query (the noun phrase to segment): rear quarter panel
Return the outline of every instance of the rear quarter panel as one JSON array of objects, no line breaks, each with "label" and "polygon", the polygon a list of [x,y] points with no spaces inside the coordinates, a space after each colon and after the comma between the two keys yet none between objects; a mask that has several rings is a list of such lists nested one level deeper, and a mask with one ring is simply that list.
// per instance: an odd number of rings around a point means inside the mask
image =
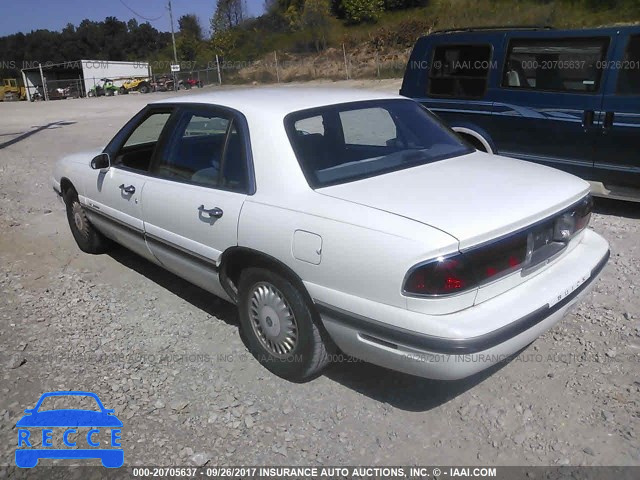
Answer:
[{"label": "rear quarter panel", "polygon": [[[257,250],[276,258],[293,270],[304,282],[313,299],[353,311],[352,301],[356,298],[368,300],[407,309],[407,298],[401,294],[402,282],[407,271],[414,265],[426,259],[449,253],[457,250],[457,242],[453,237],[438,230],[398,216],[324,196],[312,192],[305,198],[299,198],[294,207],[274,203],[249,200],[245,202],[239,223],[238,233],[239,245]],[[317,265],[296,259],[293,253],[293,238],[295,230],[302,230],[322,236],[321,260]],[[300,208],[306,205],[310,208]]]}]

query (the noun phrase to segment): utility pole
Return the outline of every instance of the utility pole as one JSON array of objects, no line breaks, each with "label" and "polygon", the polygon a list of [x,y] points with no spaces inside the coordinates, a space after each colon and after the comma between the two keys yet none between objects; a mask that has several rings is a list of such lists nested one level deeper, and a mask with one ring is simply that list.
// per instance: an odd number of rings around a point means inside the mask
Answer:
[{"label": "utility pole", "polygon": [[[178,63],[176,46],[174,29],[172,9],[171,0],[168,0],[168,8],[170,16],[172,38],[174,57],[174,64],[177,65]],[[177,90],[178,84],[176,76],[176,72],[172,71],[173,75],[174,85],[174,90]]]}]

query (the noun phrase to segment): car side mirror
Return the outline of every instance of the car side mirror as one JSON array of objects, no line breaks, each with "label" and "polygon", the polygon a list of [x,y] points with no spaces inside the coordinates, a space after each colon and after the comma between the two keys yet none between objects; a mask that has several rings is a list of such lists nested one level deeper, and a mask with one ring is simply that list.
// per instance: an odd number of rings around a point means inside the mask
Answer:
[{"label": "car side mirror", "polygon": [[91,164],[91,168],[97,170],[108,169],[110,166],[110,159],[109,154],[105,153],[101,153],[92,159]]}]

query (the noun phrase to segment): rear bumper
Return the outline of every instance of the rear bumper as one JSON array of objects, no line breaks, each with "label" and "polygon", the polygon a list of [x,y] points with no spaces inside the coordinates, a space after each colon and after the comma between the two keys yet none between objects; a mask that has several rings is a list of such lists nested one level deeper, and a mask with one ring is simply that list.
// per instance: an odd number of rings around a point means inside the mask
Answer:
[{"label": "rear bumper", "polygon": [[[456,314],[439,316],[439,321],[466,324],[471,317],[474,322],[491,323],[482,318],[508,317],[501,327],[472,337],[446,337],[401,328],[388,321],[377,320],[317,301],[316,305],[327,330],[336,343],[344,352],[366,361],[396,370],[428,378],[451,380],[463,378],[476,373],[511,356],[530,343],[564,317],[573,306],[587,294],[607,262],[610,254],[607,242],[595,233],[589,232],[585,239],[586,245],[581,245],[569,253],[570,258],[560,262],[538,276],[500,296]],[[558,269],[570,268],[577,264],[585,265],[587,261],[592,262],[589,277],[571,292],[572,284],[557,278]],[[549,290],[570,292],[556,303],[540,302],[537,297],[549,298]],[[528,310],[524,315],[511,313],[522,311],[522,304],[537,306]],[[404,314],[401,309],[397,309],[398,316]]]}]

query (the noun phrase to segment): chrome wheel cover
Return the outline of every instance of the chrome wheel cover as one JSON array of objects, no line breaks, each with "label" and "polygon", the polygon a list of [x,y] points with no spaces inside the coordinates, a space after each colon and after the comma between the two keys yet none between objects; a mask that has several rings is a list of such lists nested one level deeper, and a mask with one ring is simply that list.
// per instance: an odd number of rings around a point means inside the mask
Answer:
[{"label": "chrome wheel cover", "polygon": [[72,205],[72,212],[75,225],[78,231],[85,235],[86,235],[85,222],[86,222],[84,214],[82,207],[78,201],[74,201]]},{"label": "chrome wheel cover", "polygon": [[298,326],[294,315],[283,294],[269,282],[259,282],[253,286],[249,296],[249,319],[254,333],[267,351],[278,358],[287,358],[295,348],[298,341]]}]

